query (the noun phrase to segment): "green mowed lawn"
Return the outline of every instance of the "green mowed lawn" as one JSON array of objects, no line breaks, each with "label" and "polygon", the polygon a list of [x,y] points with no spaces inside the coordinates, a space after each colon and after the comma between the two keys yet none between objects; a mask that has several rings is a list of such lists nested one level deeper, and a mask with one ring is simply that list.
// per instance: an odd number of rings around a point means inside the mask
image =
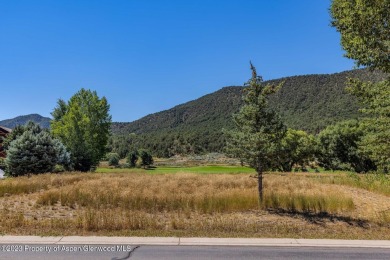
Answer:
[{"label": "green mowed lawn", "polygon": [[211,174],[230,174],[251,173],[255,173],[255,170],[247,167],[233,166],[198,166],[194,167],[159,167],[147,169],[133,168],[111,168],[101,167],[97,168],[96,172],[99,173],[143,173],[160,174],[173,173],[171,174],[180,173],[188,173]]}]

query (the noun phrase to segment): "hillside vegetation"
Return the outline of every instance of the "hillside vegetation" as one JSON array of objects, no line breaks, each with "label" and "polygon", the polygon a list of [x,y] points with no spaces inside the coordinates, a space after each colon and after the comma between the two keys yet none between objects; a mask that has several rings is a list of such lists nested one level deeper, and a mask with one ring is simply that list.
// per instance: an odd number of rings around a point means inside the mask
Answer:
[{"label": "hillside vegetation", "polygon": [[[113,123],[112,128],[113,137],[109,146],[113,150],[120,153],[126,153],[118,150],[125,141],[129,147],[143,146],[159,156],[170,156],[176,154],[212,152],[222,152],[225,142],[221,130],[225,128],[229,128],[233,126],[232,114],[238,111],[242,103],[242,91],[243,87],[231,86],[186,103],[177,106],[171,109],[152,114],[130,123]],[[347,78],[356,78],[366,81],[376,82],[385,79],[385,74],[375,71],[374,72],[364,69],[332,74],[309,75],[288,77],[269,81],[264,83],[274,83],[285,82],[280,91],[273,95],[270,100],[270,107],[279,112],[288,127],[307,131],[311,133],[317,133],[329,125],[344,120],[359,117],[357,99],[345,91]],[[130,134],[135,133],[137,137]]]},{"label": "hillside vegetation", "polygon": [[19,125],[24,125],[30,121],[34,122],[38,124],[42,127],[45,128],[49,128],[50,126],[50,118],[44,117],[38,114],[28,114],[30,115],[25,115],[16,117],[11,119],[8,119],[0,121],[0,125],[12,129]]},{"label": "hillside vegetation", "polygon": [[[112,136],[108,145],[108,149],[119,154],[122,159],[132,150],[141,148],[150,150],[154,156],[167,157],[179,154],[200,154],[210,152],[224,152],[225,138],[222,132],[223,128],[228,129],[233,126],[232,114],[237,112],[242,104],[242,86],[229,86],[195,100],[176,106],[171,109],[148,115],[138,120],[128,123],[113,123],[111,128]],[[329,125],[348,119],[353,119],[359,116],[357,99],[345,91],[347,78],[355,78],[365,81],[377,82],[384,79],[386,75],[380,72],[361,69],[332,74],[322,74],[287,77],[264,82],[267,84],[284,82],[283,86],[277,93],[270,97],[269,106],[280,114],[284,123],[290,128],[304,130],[315,135]],[[45,128],[50,127],[50,118],[43,117],[37,114],[33,114],[0,121],[0,125],[11,128],[17,125],[23,125],[30,121],[35,122]]]}]

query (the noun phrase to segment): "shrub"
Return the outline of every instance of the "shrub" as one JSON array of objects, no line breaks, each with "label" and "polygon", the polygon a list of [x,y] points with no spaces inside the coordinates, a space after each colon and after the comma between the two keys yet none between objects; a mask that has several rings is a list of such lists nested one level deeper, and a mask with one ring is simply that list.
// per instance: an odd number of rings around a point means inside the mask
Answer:
[{"label": "shrub", "polygon": [[146,168],[153,164],[154,163],[152,155],[147,151],[146,150],[142,150],[140,151],[141,165],[142,167]]},{"label": "shrub", "polygon": [[360,143],[365,134],[364,130],[361,125],[357,120],[349,120],[340,122],[334,125],[330,125],[317,135],[317,156],[320,166],[326,169],[337,170],[345,170],[359,172],[368,172],[376,169],[375,163],[364,153],[363,153],[359,147],[359,143]]},{"label": "shrub", "polygon": [[139,154],[137,150],[130,152],[127,157],[127,163],[128,163],[130,167],[136,167],[136,164],[139,157]]},{"label": "shrub", "polygon": [[109,153],[107,156],[108,161],[108,165],[111,166],[118,166],[119,164],[120,157],[119,156],[117,153]]}]

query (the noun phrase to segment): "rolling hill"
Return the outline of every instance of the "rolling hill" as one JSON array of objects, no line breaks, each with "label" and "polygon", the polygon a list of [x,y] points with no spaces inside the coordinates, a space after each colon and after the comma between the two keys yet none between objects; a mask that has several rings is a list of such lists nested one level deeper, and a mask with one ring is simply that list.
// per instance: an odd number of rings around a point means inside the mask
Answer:
[{"label": "rolling hill", "polygon": [[[132,149],[137,148],[149,149],[154,155],[168,157],[175,154],[186,153],[223,152],[225,141],[222,131],[223,127],[227,129],[233,127],[232,114],[238,111],[242,103],[242,86],[229,86],[199,98],[164,111],[148,115],[138,120],[129,123],[125,122],[113,122],[112,127],[112,137],[108,146],[109,150],[117,152],[123,157]],[[361,69],[332,74],[319,74],[287,77],[265,82],[273,84],[284,82],[283,87],[270,98],[270,107],[278,111],[288,127],[297,129],[301,129],[314,134],[320,131],[330,124],[359,116],[357,99],[345,92],[347,78],[358,78],[365,81],[379,81],[385,78],[385,74],[375,71],[370,71],[366,69]],[[0,125],[10,128],[33,121],[46,128],[50,127],[50,118],[43,117],[37,114],[32,114],[1,121]]]},{"label": "rolling hill", "polygon": [[25,125],[27,122],[32,121],[39,124],[41,127],[45,128],[49,128],[50,126],[50,118],[44,117],[38,114],[28,114],[30,115],[26,115],[20,116],[10,119],[0,121],[0,125],[4,126],[11,129],[17,126],[18,125]]},{"label": "rolling hill", "polygon": [[[148,115],[131,123],[113,123],[112,127],[113,139],[110,147],[115,150],[125,138],[127,143],[134,143],[134,140],[129,140],[128,135],[133,132],[138,136],[137,141],[138,145],[148,149],[160,156],[169,156],[178,151],[199,153],[221,151],[224,145],[224,140],[221,129],[232,127],[232,114],[238,111],[242,104],[241,97],[243,87],[233,86],[224,88],[195,100],[176,106],[171,109]],[[379,81],[387,77],[382,73],[365,69],[360,69],[331,74],[321,74],[287,77],[269,81],[264,83],[274,83],[285,82],[280,91],[273,95],[270,100],[270,106],[279,112],[288,127],[305,130],[311,133],[316,133],[331,124],[342,120],[359,117],[358,104],[356,98],[345,92],[347,78],[358,78],[365,81]]]}]

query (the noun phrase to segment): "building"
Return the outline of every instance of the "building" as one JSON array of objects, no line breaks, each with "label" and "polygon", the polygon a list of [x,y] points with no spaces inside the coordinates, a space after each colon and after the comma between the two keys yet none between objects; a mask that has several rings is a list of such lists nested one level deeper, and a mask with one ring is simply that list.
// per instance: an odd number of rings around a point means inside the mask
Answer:
[{"label": "building", "polygon": [[6,156],[5,151],[4,151],[2,146],[3,138],[5,138],[12,130],[8,128],[1,126],[0,127],[0,157],[4,157],[3,158]]}]

